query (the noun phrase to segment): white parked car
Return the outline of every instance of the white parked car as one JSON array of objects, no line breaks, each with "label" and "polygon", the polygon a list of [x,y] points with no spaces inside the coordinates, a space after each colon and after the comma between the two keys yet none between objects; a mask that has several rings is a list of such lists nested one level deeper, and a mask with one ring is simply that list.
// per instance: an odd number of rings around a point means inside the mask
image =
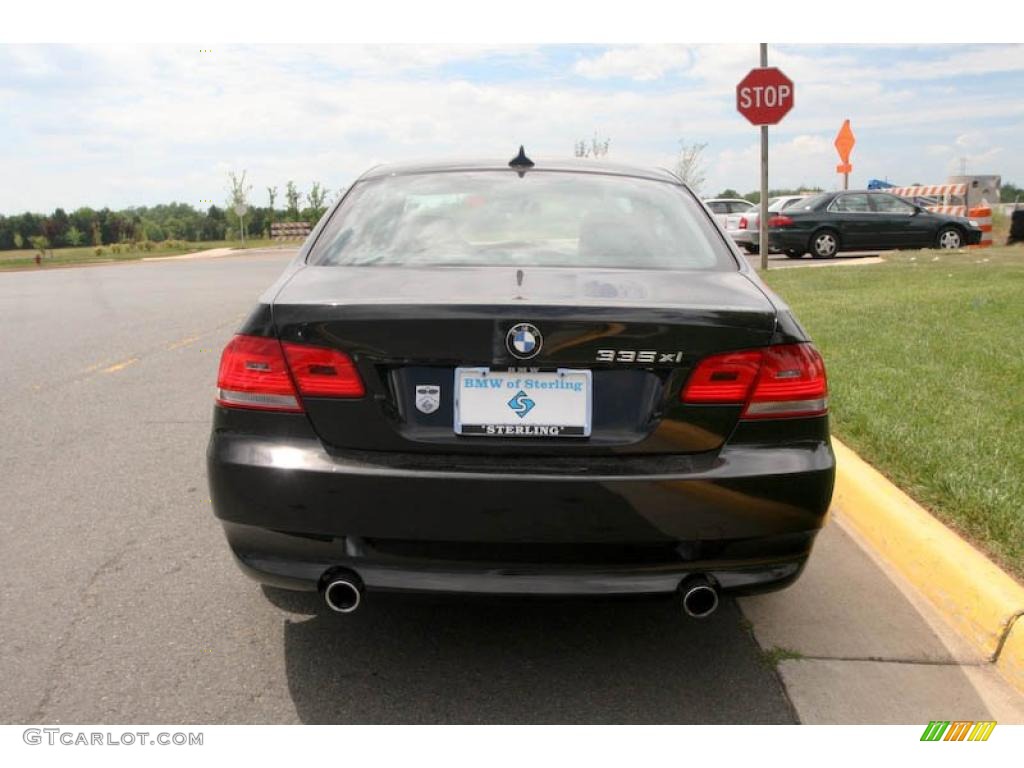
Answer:
[{"label": "white parked car", "polygon": [[[724,226],[727,232],[737,244],[752,254],[759,252],[759,206],[753,205],[748,211],[727,215]],[[768,212],[774,213],[784,210],[799,201],[805,199],[808,195],[791,195],[769,198]]]},{"label": "white parked car", "polygon": [[724,228],[726,227],[726,221],[728,216],[732,214],[740,214],[755,211],[754,204],[744,199],[732,198],[716,198],[704,200],[704,202],[714,215],[715,220]]}]

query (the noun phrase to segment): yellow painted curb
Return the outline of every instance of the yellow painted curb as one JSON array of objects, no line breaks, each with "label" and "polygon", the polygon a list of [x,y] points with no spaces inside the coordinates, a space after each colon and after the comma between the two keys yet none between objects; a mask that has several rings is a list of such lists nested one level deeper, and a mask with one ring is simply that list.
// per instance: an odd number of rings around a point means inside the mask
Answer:
[{"label": "yellow painted curb", "polygon": [[939,521],[838,440],[832,438],[837,461],[834,502],[839,514],[936,607],[953,627],[1002,670],[1009,670],[1008,678],[1024,693],[1024,628],[1017,621],[1012,636],[1008,635],[1016,618],[1024,613],[1024,588],[971,545]]},{"label": "yellow painted curb", "polygon": [[999,654],[997,662],[997,667],[1004,676],[1019,690],[1024,692],[1024,617],[1018,617],[1013,626]]}]

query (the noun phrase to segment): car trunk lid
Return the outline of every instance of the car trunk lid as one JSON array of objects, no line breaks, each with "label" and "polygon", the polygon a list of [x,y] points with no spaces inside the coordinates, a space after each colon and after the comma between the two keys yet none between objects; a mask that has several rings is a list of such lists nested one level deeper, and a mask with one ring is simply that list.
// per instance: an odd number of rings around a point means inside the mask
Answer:
[{"label": "car trunk lid", "polygon": [[[276,295],[273,307],[274,324],[281,340],[341,349],[353,357],[366,384],[367,395],[359,399],[305,398],[306,413],[326,446],[341,449],[451,453],[605,454],[610,453],[683,453],[716,450],[728,436],[739,418],[740,406],[692,405],[680,403],[679,392],[695,362],[710,353],[768,345],[775,328],[775,308],[749,278],[739,272],[477,267],[402,268],[398,267],[307,267],[298,271]],[[592,384],[590,434],[586,437],[456,434],[455,371],[462,366],[494,371],[551,372],[561,369],[589,371]],[[518,359],[509,348],[509,330],[522,323],[532,324],[544,338],[539,352],[529,360]],[[417,396],[426,392],[436,397],[436,404],[417,405]]]}]

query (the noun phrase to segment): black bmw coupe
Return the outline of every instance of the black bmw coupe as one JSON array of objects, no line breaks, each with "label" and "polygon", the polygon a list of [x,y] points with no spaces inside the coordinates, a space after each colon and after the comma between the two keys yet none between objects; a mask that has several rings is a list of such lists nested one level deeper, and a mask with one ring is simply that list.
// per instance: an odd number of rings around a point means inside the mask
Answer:
[{"label": "black bmw coupe", "polygon": [[377,167],[364,174],[321,220],[288,268],[266,293],[222,354],[207,459],[213,506],[242,569],[267,585],[320,592],[333,611],[353,612],[375,591],[390,590],[532,595],[677,594],[683,611],[698,618],[714,612],[721,593],[781,589],[799,577],[831,499],[835,460],[829,441],[827,387],[823,360],[787,306],[762,283],[689,188],[669,172],[579,161],[532,162],[522,153],[511,161]]},{"label": "black bmw coupe", "polygon": [[931,212],[909,201],[884,192],[872,191],[844,191],[818,194],[807,198],[768,219],[769,240],[773,249],[782,251],[791,258],[800,258],[809,253],[815,258],[832,258],[842,251],[907,249],[916,248],[957,249],[981,242],[982,231],[977,223],[968,218]]}]

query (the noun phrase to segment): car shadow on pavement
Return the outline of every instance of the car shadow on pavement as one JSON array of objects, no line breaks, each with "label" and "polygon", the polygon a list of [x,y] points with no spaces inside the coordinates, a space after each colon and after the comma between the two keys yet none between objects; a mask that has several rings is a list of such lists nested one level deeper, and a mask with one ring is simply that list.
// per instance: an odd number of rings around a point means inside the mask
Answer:
[{"label": "car shadow on pavement", "polygon": [[284,621],[284,646],[288,684],[300,720],[311,723],[793,723],[792,710],[773,669],[766,662],[733,601],[726,599],[717,613],[704,621],[688,619],[671,599],[616,599],[582,600],[510,598],[493,599],[370,593],[358,613],[338,616],[325,608],[317,595],[262,588],[274,605],[301,616]]}]

